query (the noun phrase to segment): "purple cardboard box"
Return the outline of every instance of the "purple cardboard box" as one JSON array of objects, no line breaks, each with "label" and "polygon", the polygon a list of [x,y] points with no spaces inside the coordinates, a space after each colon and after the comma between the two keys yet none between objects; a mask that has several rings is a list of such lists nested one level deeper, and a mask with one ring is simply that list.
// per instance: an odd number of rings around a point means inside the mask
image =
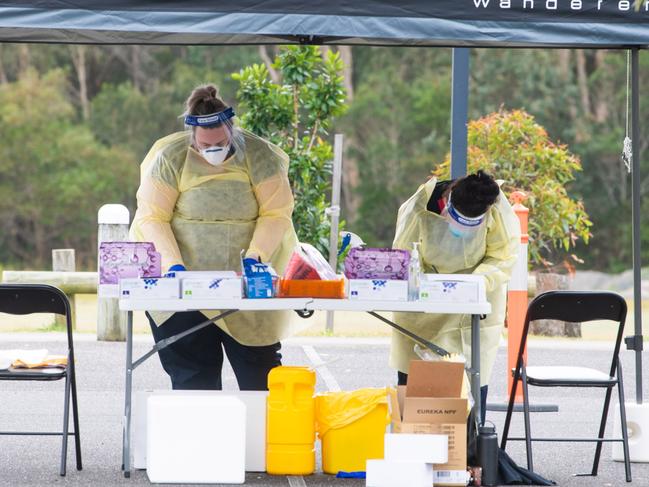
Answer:
[{"label": "purple cardboard box", "polygon": [[118,296],[117,286],[120,278],[161,277],[161,263],[160,254],[156,251],[153,242],[119,242],[101,242],[99,250],[99,294],[103,296]]},{"label": "purple cardboard box", "polygon": [[404,280],[408,280],[408,268],[410,260],[410,252],[406,250],[382,248],[352,248],[345,259],[344,266],[344,270],[345,276],[349,279],[373,279]]}]

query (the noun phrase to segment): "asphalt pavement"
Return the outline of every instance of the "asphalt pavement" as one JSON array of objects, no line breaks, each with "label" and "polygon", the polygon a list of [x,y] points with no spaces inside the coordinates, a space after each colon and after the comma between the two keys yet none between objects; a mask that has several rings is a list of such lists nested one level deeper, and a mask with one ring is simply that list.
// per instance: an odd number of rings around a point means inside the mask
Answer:
[{"label": "asphalt pavement", "polygon": [[[134,470],[130,479],[125,479],[121,471],[121,445],[124,398],[125,347],[123,343],[97,342],[93,335],[79,334],[75,339],[83,466],[82,472],[75,469],[73,442],[68,453],[68,475],[63,478],[58,475],[60,439],[55,437],[0,436],[0,486],[21,486],[71,485],[76,486],[149,485],[145,470]],[[384,338],[299,338],[285,341],[282,351],[284,365],[312,365],[325,363],[318,368],[317,391],[350,390],[365,387],[380,387],[396,384],[396,375],[387,364],[389,341]],[[53,431],[60,427],[63,405],[63,382],[5,382],[0,382],[0,431],[42,429]],[[536,443],[534,450],[535,471],[562,486],[624,486],[624,465],[611,459],[611,444],[604,445],[598,477],[573,477],[577,473],[589,471],[595,447],[591,444],[559,443]],[[604,393],[599,389],[531,389],[531,402],[558,405],[559,413],[535,413],[531,421],[534,435],[596,436]],[[607,345],[599,342],[539,340],[530,344],[529,363],[579,365],[595,367],[605,371],[611,363]],[[363,486],[365,481],[341,479],[320,473],[303,477],[272,476],[250,472],[246,477],[246,486]],[[65,336],[57,333],[2,334],[1,348],[47,348],[52,354],[64,350]],[[155,355],[134,372],[134,390],[170,388],[167,377]],[[501,346],[490,387],[490,403],[505,403],[506,349]],[[627,399],[635,400],[634,364],[632,352],[622,351]],[[633,463],[633,485],[649,486],[649,464]],[[507,450],[520,465],[525,465],[524,443],[512,441]],[[151,348],[151,336],[138,335],[134,348],[134,356],[138,357]],[[227,365],[224,371],[224,389],[236,391],[236,382],[232,372]],[[505,413],[488,411],[488,418],[501,430]],[[513,433],[522,436],[522,415],[518,414],[513,425]],[[649,387],[645,374],[644,397],[649,399]],[[611,413],[606,433],[610,436],[613,430]]]}]

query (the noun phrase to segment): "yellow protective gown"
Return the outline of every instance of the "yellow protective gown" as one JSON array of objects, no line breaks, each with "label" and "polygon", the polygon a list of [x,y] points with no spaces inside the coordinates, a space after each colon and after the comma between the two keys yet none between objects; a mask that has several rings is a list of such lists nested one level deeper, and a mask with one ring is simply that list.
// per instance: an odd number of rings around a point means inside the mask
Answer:
[{"label": "yellow protective gown", "polygon": [[[190,144],[191,131],[175,133],[156,141],[141,165],[141,182],[137,194],[138,205],[131,229],[131,239],[138,241],[152,241],[161,255],[163,270],[174,264],[182,264],[189,270],[240,270],[240,251],[259,255],[264,262],[270,262],[278,273],[282,274],[297,241],[291,218],[294,200],[288,178],[288,156],[278,147],[247,131],[240,130],[238,150],[219,166],[211,166]],[[272,344],[290,334],[290,313],[285,311],[268,312],[239,312],[217,322],[219,326],[243,345],[262,346]],[[158,325],[163,325],[172,313],[151,312],[152,316]],[[211,310],[202,312],[209,317],[216,316],[217,312]]]},{"label": "yellow protective gown", "polygon": [[[481,359],[481,385],[488,384],[497,351],[503,325],[505,320],[507,284],[519,253],[520,237],[520,222],[502,191],[497,201],[488,211],[485,220],[474,236],[459,239],[450,233],[445,217],[429,211],[425,208],[438,181],[433,177],[399,208],[393,248],[412,250],[412,242],[420,242],[420,254],[424,273],[445,273],[479,274],[485,276],[487,299],[492,305],[492,311],[485,319],[480,321]],[[394,313],[394,319],[397,324],[453,353],[462,353],[470,361],[471,329],[470,315],[427,314],[419,313]],[[394,329],[391,344],[390,365],[407,374],[410,360],[418,358],[414,351],[414,341]]]}]

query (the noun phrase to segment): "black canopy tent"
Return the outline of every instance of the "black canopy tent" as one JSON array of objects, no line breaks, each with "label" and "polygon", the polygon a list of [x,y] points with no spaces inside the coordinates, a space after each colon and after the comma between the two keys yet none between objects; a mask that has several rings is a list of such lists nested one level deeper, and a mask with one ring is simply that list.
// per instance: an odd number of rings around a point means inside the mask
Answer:
[{"label": "black canopy tent", "polygon": [[614,48],[649,45],[649,1],[642,0],[639,12],[634,9],[634,0],[409,0],[394,2],[379,0],[226,0],[162,1],[91,0],[0,1],[0,41],[19,42],[150,44],[265,44],[288,43],[351,44],[429,46],[537,46]]},{"label": "black canopy tent", "polygon": [[42,1],[0,1],[0,42],[119,44],[186,44],[190,45],[257,44],[327,44],[405,46],[591,48],[614,49],[630,49],[632,54],[632,85],[631,104],[634,301],[635,334],[626,340],[627,346],[636,353],[636,396],[638,403],[642,403],[642,354],[643,344],[641,314],[639,99],[639,50],[649,46],[649,0],[489,0],[407,0],[396,2],[385,0],[194,0],[190,2],[177,1],[75,0],[46,0]]}]

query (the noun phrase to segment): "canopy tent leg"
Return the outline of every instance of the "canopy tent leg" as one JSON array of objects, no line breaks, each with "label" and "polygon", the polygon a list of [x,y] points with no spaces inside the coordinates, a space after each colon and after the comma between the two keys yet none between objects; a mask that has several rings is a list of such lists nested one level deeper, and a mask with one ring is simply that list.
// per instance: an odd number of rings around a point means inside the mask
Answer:
[{"label": "canopy tent leg", "polygon": [[642,404],[643,400],[642,382],[642,358],[643,340],[642,317],[641,268],[641,192],[640,165],[640,149],[639,100],[640,96],[639,79],[639,47],[631,48],[631,117],[632,161],[632,234],[633,272],[634,294],[634,337],[629,337],[625,340],[628,350],[635,350],[636,400],[638,404]]},{"label": "canopy tent leg", "polygon": [[463,176],[467,174],[467,135],[468,113],[470,48],[452,48],[452,93],[451,108],[452,114],[451,137],[451,179],[455,179]]}]

